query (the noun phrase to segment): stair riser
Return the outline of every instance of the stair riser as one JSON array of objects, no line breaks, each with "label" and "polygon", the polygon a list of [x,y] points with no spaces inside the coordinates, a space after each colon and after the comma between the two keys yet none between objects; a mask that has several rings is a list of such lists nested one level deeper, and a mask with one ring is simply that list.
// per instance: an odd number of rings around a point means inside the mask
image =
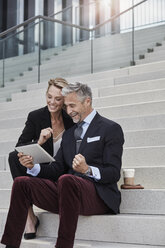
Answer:
[{"label": "stair riser", "polygon": [[[137,167],[132,165],[132,167],[130,167],[135,169],[135,173],[134,184],[141,184],[144,188],[145,189],[165,189],[165,179],[164,181],[165,175],[165,166],[159,167],[149,167],[151,166],[145,167]],[[118,183],[119,188],[124,182],[123,175],[123,169],[128,167],[126,165],[124,168],[124,164],[123,164],[121,172],[121,178]]]},{"label": "stair riser", "polygon": [[151,148],[145,147],[141,147],[139,148],[128,148],[124,149],[122,161],[123,167],[133,168],[146,166],[153,167],[163,165],[164,167],[165,163],[164,158],[165,151],[165,147],[149,147]]},{"label": "stair riser", "polygon": [[100,97],[111,96],[119,94],[126,94],[140,92],[150,91],[159,89],[165,89],[165,79],[163,78],[164,79],[148,80],[149,81],[135,83],[129,84],[118,85],[114,87],[108,87],[108,86],[104,88],[99,88],[98,91],[99,91],[98,93]]},{"label": "stair riser", "polygon": [[[165,218],[160,216],[154,217],[156,216],[147,216],[125,215],[109,216],[103,215],[105,216],[96,216],[84,217],[80,216],[76,234],[76,239],[96,241],[118,242],[125,243],[139,244],[158,245],[165,245],[165,238],[164,234],[165,224]],[[38,236],[57,237],[58,223],[58,215],[45,213],[39,214],[39,216],[41,223],[43,223],[38,230]],[[1,232],[3,232],[3,228],[6,218],[6,214],[1,214],[2,225],[1,226]],[[104,232],[100,232],[100,230],[104,230]]]},{"label": "stair riser", "polygon": [[158,114],[164,114],[165,112],[165,102],[163,101],[159,102],[156,102],[144,103],[128,105],[119,106],[107,107],[101,108],[97,108],[98,112],[102,115],[110,119],[120,118],[125,117],[133,117],[149,115]]},{"label": "stair riser", "polygon": [[[151,146],[164,146],[165,144],[165,129],[157,130],[156,128],[155,130],[151,130],[133,131],[124,131],[125,141],[124,147],[132,147]],[[16,143],[22,131],[22,128],[16,128],[14,129],[4,129],[0,130],[0,136],[2,140],[11,141]],[[1,145],[1,141],[0,143]]]},{"label": "stair riser", "polygon": [[[116,216],[101,216],[101,218],[96,216],[86,217],[79,217],[79,223],[76,234],[77,239],[101,241],[131,243],[138,244],[161,245],[165,245],[164,229],[165,227],[165,219],[161,217],[133,216],[127,216],[129,215],[123,216],[120,215]],[[39,235],[44,236],[48,236],[57,237],[58,223],[58,216],[54,216],[50,215],[46,221],[46,214],[42,214],[42,218],[43,223],[50,223],[41,227],[39,231]],[[104,230],[104,232],[100,232],[100,230]],[[54,221],[52,222],[52,218]]]},{"label": "stair riser", "polygon": [[149,72],[142,74],[133,75],[117,78],[115,80],[115,85],[137,82],[150,80],[164,78],[165,76],[165,71],[163,70],[158,70],[160,71]]},{"label": "stair riser", "polygon": [[[135,184],[139,184],[139,183],[146,189],[165,189],[165,179],[164,181],[165,175],[165,166],[159,167],[145,167],[139,168],[141,167],[133,167],[132,165],[132,168],[135,168]],[[4,170],[4,168],[1,168],[0,175],[1,189],[10,189],[12,186],[13,181],[11,175],[9,168],[9,165],[7,165],[7,170]],[[120,185],[124,183],[123,177],[123,173],[121,170],[121,178],[118,184],[120,189]],[[124,168],[124,167],[125,166],[121,167]]]},{"label": "stair riser", "polygon": [[159,90],[143,92],[139,93],[124,95],[119,95],[107,97],[97,98],[93,99],[93,106],[96,108],[104,107],[109,106],[123,105],[128,104],[132,104],[144,102],[160,101],[165,99],[165,90],[161,89],[163,90],[157,91]]},{"label": "stair riser", "polygon": [[[160,101],[162,102],[155,102],[131,104],[131,105],[116,106],[100,108],[96,108],[100,114],[110,119],[125,117],[132,116],[139,116],[156,114],[164,114],[165,112],[165,101]],[[37,109],[35,108],[43,107],[44,105],[42,106],[35,106],[24,109],[24,111],[21,111],[17,109],[13,110],[3,111],[0,112],[0,117],[3,121],[3,119],[18,118],[27,117],[28,113],[31,111]]]}]

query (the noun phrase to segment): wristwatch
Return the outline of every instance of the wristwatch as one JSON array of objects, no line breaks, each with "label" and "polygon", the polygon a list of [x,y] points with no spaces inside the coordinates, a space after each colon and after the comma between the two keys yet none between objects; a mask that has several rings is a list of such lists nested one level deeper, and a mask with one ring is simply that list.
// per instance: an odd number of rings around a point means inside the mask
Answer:
[{"label": "wristwatch", "polygon": [[89,175],[91,175],[91,171],[92,173],[90,166],[88,166],[88,168],[85,172],[84,174],[88,176]]}]

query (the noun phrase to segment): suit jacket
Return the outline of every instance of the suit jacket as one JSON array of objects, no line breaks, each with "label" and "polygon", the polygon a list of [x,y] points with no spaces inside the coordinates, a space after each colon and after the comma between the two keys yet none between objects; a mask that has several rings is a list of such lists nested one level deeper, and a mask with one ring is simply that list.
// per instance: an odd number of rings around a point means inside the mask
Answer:
[{"label": "suit jacket", "polygon": [[74,132],[76,125],[66,131],[63,136],[60,149],[55,157],[56,161],[46,166],[43,164],[41,164],[41,170],[37,177],[47,178],[53,180],[57,180],[60,175],[67,173],[74,174],[85,178],[88,180],[92,180],[95,185],[97,191],[99,195],[111,210],[115,213],[119,213],[119,207],[121,199],[121,196],[117,186],[117,183],[120,178],[121,162],[123,147],[124,139],[122,130],[120,126],[116,123],[101,116],[97,113],[92,121],[89,126],[80,146],[79,152],[85,157],[87,164],[99,168],[101,176],[101,179],[99,180],[92,179],[80,173],[75,173],[72,167],[72,162],[74,157],[76,153],[76,143],[74,137]]},{"label": "suit jacket", "polygon": [[[36,110],[35,110],[29,113],[28,116],[25,126],[20,137],[19,138],[17,143],[16,146],[19,146],[32,143],[35,142],[37,142],[39,138],[41,130],[48,127],[52,127],[51,124],[51,120],[50,113],[47,106],[44,107]],[[74,125],[72,120],[67,114],[64,110],[62,110],[62,114],[65,130],[66,130]],[[49,154],[53,156],[53,137],[52,137],[46,141],[42,146]]]}]

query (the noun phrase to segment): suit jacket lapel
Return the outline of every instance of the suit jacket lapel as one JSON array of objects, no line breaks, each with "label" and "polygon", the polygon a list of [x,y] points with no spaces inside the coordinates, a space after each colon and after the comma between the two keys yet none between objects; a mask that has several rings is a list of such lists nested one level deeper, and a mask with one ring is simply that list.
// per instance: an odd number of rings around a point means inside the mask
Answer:
[{"label": "suit jacket lapel", "polygon": [[81,150],[82,152],[85,147],[86,145],[87,136],[88,138],[93,131],[97,125],[97,121],[99,120],[100,116],[97,112],[96,114],[89,126],[84,136],[80,146],[79,152],[81,153]]},{"label": "suit jacket lapel", "polygon": [[[42,129],[49,127],[52,127],[51,123],[50,112],[48,110],[47,105],[44,109],[42,117],[41,124]],[[53,155],[53,138],[51,137],[52,138],[48,139],[47,143],[46,141],[48,148],[49,146],[49,149],[52,153]]]}]

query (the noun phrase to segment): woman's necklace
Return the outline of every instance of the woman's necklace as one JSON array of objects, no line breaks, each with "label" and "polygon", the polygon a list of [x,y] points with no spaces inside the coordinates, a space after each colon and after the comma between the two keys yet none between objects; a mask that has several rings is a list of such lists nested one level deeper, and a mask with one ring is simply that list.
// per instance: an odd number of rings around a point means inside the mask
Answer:
[{"label": "woman's necklace", "polygon": [[51,119],[52,126],[53,132],[53,138],[57,138],[60,134],[61,133],[64,131],[64,126],[62,118],[61,117],[59,121],[57,121],[53,119]]}]

